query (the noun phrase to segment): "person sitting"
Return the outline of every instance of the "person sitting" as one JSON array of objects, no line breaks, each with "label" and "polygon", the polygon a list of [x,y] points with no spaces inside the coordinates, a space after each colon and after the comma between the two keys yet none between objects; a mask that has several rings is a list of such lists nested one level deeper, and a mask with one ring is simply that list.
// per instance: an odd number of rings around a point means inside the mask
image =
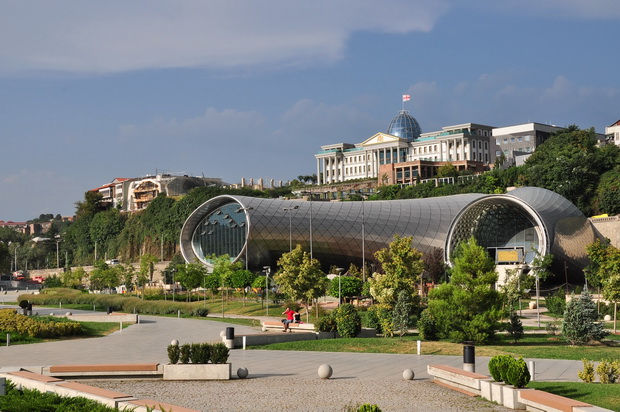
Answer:
[{"label": "person sitting", "polygon": [[287,307],[285,311],[282,314],[287,316],[287,318],[282,320],[283,326],[284,324],[284,328],[283,332],[289,332],[289,324],[294,322],[294,315],[296,312]]}]

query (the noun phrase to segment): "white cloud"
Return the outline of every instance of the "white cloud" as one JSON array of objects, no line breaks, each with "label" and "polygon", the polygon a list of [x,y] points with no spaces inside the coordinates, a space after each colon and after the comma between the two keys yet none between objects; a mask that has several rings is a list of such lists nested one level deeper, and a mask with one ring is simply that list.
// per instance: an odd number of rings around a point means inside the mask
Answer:
[{"label": "white cloud", "polygon": [[[603,20],[620,18],[620,2],[617,0],[506,0],[502,1],[492,0],[480,0],[475,3],[469,2],[464,7],[470,7],[488,10],[497,10],[512,14],[516,12],[530,16],[543,16],[547,18],[592,19],[598,19]],[[452,2],[458,4],[458,0]]]},{"label": "white cloud", "polygon": [[176,67],[230,67],[250,65],[268,65],[297,64],[309,61],[328,62],[340,58],[349,36],[356,31],[367,31],[401,33],[431,30],[438,17],[447,9],[445,0],[388,0],[381,2],[370,0],[353,0],[300,2],[292,0],[240,0],[218,1],[186,0],[145,0],[125,1],[65,0],[49,1],[22,0],[3,4],[0,21],[0,71],[9,72],[36,70],[87,73],[106,73]]}]

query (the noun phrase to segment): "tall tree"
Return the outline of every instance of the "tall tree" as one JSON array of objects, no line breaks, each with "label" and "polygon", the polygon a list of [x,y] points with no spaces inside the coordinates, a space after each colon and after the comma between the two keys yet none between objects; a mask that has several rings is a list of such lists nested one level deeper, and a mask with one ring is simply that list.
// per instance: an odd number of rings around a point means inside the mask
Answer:
[{"label": "tall tree", "polygon": [[380,302],[392,307],[396,302],[399,292],[403,290],[407,291],[410,295],[414,294],[421,275],[424,269],[424,264],[422,260],[422,253],[412,247],[412,237],[401,237],[396,235],[394,240],[388,246],[375,252],[375,257],[381,264],[383,274],[375,273],[370,280],[370,291],[373,297]]},{"label": "tall tree", "polygon": [[201,264],[197,263],[188,263],[184,264],[178,265],[177,266],[176,280],[188,291],[187,300],[190,301],[191,299],[191,294],[192,290],[200,286],[203,282],[205,276],[207,272],[205,267]]},{"label": "tall tree", "polygon": [[301,245],[297,245],[290,253],[285,253],[278,259],[277,263],[280,268],[274,279],[281,291],[295,300],[302,300],[306,302],[306,309],[307,316],[311,301],[325,295],[328,284],[328,280],[325,274],[321,271],[321,267],[320,263],[317,259],[311,258],[309,254],[302,249]]},{"label": "tall tree", "polygon": [[429,293],[429,301],[427,309],[435,320],[439,336],[455,341],[469,340],[479,342],[487,342],[491,340],[498,326],[498,322],[501,317],[502,296],[493,288],[498,277],[495,271],[495,264],[484,248],[478,245],[473,237],[466,242],[459,243],[452,258],[453,264],[449,283],[441,285]]}]

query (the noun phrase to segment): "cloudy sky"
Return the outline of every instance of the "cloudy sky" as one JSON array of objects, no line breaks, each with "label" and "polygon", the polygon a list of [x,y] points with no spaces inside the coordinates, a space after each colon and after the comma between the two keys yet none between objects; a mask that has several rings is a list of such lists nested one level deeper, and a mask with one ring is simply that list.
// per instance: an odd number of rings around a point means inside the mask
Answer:
[{"label": "cloudy sky", "polygon": [[161,171],[223,178],[225,182],[238,183],[242,177],[286,180],[317,171],[314,155],[322,145],[340,142],[358,143],[383,130],[401,107],[401,94],[413,96],[405,107],[416,117],[425,133],[446,126],[470,121],[499,127],[531,121],[566,126],[593,127],[599,132],[620,118],[620,83],[617,41],[620,37],[620,0],[312,0],[221,0],[55,0],[0,0],[0,220],[26,221],[43,213],[70,215],[86,190],[108,183],[116,177],[137,177]]}]

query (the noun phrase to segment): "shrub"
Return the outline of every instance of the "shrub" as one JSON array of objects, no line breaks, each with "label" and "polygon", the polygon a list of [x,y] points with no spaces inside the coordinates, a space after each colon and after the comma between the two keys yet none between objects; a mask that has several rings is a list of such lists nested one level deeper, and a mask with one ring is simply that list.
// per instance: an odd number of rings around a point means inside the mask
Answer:
[{"label": "shrub", "polygon": [[612,360],[603,360],[599,362],[596,371],[599,377],[599,381],[604,384],[611,384],[615,383],[618,378],[620,374],[620,360],[610,361]]},{"label": "shrub", "polygon": [[562,316],[566,308],[566,298],[564,289],[560,288],[552,295],[546,297],[545,300],[546,307],[548,311],[553,314]]},{"label": "shrub", "polygon": [[377,334],[382,334],[383,332],[381,326],[380,320],[377,313],[377,307],[375,306],[371,306],[366,313],[366,323],[367,327],[375,329]]},{"label": "shrub", "polygon": [[191,346],[188,344],[184,344],[180,346],[180,354],[179,359],[182,364],[186,364],[190,362]]},{"label": "shrub", "polygon": [[573,296],[566,306],[562,328],[562,333],[571,345],[580,344],[585,344],[593,340],[598,341],[602,340],[608,333],[603,329],[603,325],[597,322],[598,314],[597,315],[596,305],[592,300],[590,295],[587,291],[582,293],[579,297]]},{"label": "shrub", "polygon": [[582,371],[578,371],[578,377],[583,381],[587,383],[592,383],[594,380],[595,376],[594,371],[594,367],[592,362],[584,358],[582,359],[583,365],[583,369]]},{"label": "shrub", "polygon": [[512,385],[516,388],[522,388],[526,386],[529,382],[531,378],[530,373],[525,362],[522,357],[516,359],[509,357],[510,359],[506,372],[505,378],[506,376],[505,382],[506,382]]},{"label": "shrub", "polygon": [[0,330],[10,332],[14,332],[23,335],[40,338],[53,338],[77,335],[82,333],[82,327],[80,323],[76,322],[69,322],[46,317],[38,318],[27,317],[22,315],[17,314],[15,310],[11,309],[0,310]]},{"label": "shrub", "polygon": [[210,352],[211,352],[210,356],[212,364],[225,364],[228,360],[229,354],[229,350],[224,343],[217,343],[212,345],[211,344]]},{"label": "shrub", "polygon": [[421,338],[425,340],[431,341],[435,341],[439,339],[438,335],[438,331],[436,325],[435,320],[432,314],[428,310],[424,310],[421,314],[418,323],[418,328]]},{"label": "shrub", "polygon": [[193,316],[202,317],[207,317],[209,312],[207,308],[201,307],[203,308],[198,308],[194,309],[192,314]]},{"label": "shrub", "polygon": [[389,306],[382,304],[376,305],[376,312],[380,325],[380,327],[384,337],[393,337],[394,333],[393,313]]},{"label": "shrub", "polygon": [[170,344],[167,348],[168,357],[170,364],[176,364],[179,362],[180,350],[178,345],[174,345]]},{"label": "shrub", "polygon": [[208,363],[210,359],[211,345],[208,343],[192,343],[190,346],[190,357],[191,363],[196,364],[204,364]]},{"label": "shrub", "polygon": [[370,404],[366,403],[359,406],[359,407],[357,410],[357,412],[381,412],[381,409],[375,404]]},{"label": "shrub", "polygon": [[515,311],[512,311],[510,315],[510,319],[507,325],[507,331],[511,337],[513,343],[517,343],[517,341],[523,337],[524,333],[522,323]]},{"label": "shrub", "polygon": [[337,330],[340,336],[344,338],[349,338],[356,337],[361,331],[361,319],[357,311],[353,305],[349,304],[343,304],[334,310],[332,315],[336,323]]},{"label": "shrub", "polygon": [[510,364],[515,359],[511,356],[507,355],[498,355],[491,358],[488,364],[488,368],[491,375],[494,380],[498,382],[502,381],[504,382],[508,382],[506,376],[508,368]]},{"label": "shrub", "polygon": [[398,295],[396,304],[394,307],[392,315],[392,322],[394,326],[394,329],[399,331],[399,336],[402,337],[407,332],[409,328],[414,327],[417,322],[417,310],[419,306],[419,296],[416,300],[408,291],[401,290]]},{"label": "shrub", "polygon": [[333,317],[329,315],[324,315],[317,319],[314,326],[316,331],[321,332],[334,332],[338,329],[335,321]]}]

